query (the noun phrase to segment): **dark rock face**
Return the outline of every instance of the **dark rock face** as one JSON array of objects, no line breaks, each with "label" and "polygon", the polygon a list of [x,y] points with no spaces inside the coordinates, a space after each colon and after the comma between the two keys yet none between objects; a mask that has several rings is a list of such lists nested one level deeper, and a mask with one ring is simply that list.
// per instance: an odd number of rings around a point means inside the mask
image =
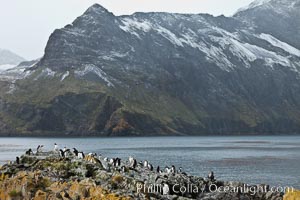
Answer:
[{"label": "dark rock face", "polygon": [[[2,109],[0,114],[8,119],[5,123],[13,127],[10,123],[17,121],[16,129],[23,133],[42,132],[46,134],[60,133],[91,135],[130,135],[187,134],[191,135],[206,134],[257,134],[300,133],[300,124],[299,101],[300,97],[299,72],[300,62],[299,25],[299,0],[272,0],[261,4],[256,2],[229,18],[222,16],[216,17],[202,14],[138,13],[128,16],[115,16],[99,5],[95,4],[71,24],[53,32],[46,47],[44,56],[36,65],[26,72],[26,77],[11,84],[16,88],[7,95],[7,89],[1,89],[1,98],[14,109],[9,111]],[[22,108],[28,104],[33,108],[18,114],[15,107]],[[31,119],[21,117],[33,114]]]}]

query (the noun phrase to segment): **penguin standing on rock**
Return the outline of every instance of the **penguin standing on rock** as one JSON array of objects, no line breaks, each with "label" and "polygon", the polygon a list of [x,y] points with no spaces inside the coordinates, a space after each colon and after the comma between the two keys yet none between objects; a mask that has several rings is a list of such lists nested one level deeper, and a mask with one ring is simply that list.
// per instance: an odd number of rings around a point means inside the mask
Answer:
[{"label": "penguin standing on rock", "polygon": [[42,152],[42,148],[45,146],[41,145],[38,145],[37,149],[37,153],[38,153]]},{"label": "penguin standing on rock", "polygon": [[28,155],[33,155],[33,153],[32,149],[30,149],[26,151],[25,154]]},{"label": "penguin standing on rock", "polygon": [[117,158],[117,165],[118,167],[121,166],[121,159],[119,158]]},{"label": "penguin standing on rock", "polygon": [[170,173],[171,170],[170,169],[167,165],[164,170],[165,173]]},{"label": "penguin standing on rock", "polygon": [[137,160],[135,159],[133,159],[132,167],[135,169],[137,166]]},{"label": "penguin standing on rock", "polygon": [[135,160],[131,155],[129,158],[129,166],[135,168],[137,164],[136,158]]},{"label": "penguin standing on rock", "polygon": [[70,149],[67,149],[65,146],[63,151],[64,153],[64,155],[65,157],[70,155],[71,153]]},{"label": "penguin standing on rock", "polygon": [[58,146],[57,143],[54,143],[54,152],[58,152],[59,148],[58,150]]},{"label": "penguin standing on rock", "polygon": [[174,165],[172,165],[171,169],[171,173],[176,173],[176,169]]},{"label": "penguin standing on rock", "polygon": [[84,159],[85,158],[85,154],[82,152],[78,152],[78,157],[77,155],[78,159]]},{"label": "penguin standing on rock", "polygon": [[212,170],[208,175],[208,180],[213,181],[215,180],[214,176],[214,172]]},{"label": "penguin standing on rock", "polygon": [[73,148],[73,152],[76,157],[78,157],[78,153],[79,153],[77,149],[75,148]]},{"label": "penguin standing on rock", "polygon": [[131,155],[129,158],[130,159],[128,159],[130,164],[132,164],[134,159]]},{"label": "penguin standing on rock", "polygon": [[65,153],[61,148],[59,151],[60,155],[60,157],[65,158]]},{"label": "penguin standing on rock", "polygon": [[113,164],[115,167],[119,167],[121,164],[121,159],[119,158],[115,158],[113,162]]},{"label": "penguin standing on rock", "polygon": [[151,171],[153,171],[153,165],[149,163],[148,165],[148,169]]},{"label": "penguin standing on rock", "polygon": [[115,165],[115,158],[111,158],[110,160],[109,158],[109,162],[111,165]]},{"label": "penguin standing on rock", "polygon": [[179,170],[178,168],[177,173],[181,174],[183,171],[182,172],[182,167],[179,167]]},{"label": "penguin standing on rock", "polygon": [[149,163],[146,159],[144,162],[144,168],[147,168]]},{"label": "penguin standing on rock", "polygon": [[157,166],[156,171],[158,173],[160,173],[160,166]]},{"label": "penguin standing on rock", "polygon": [[55,143],[54,142],[54,147],[53,151],[56,152],[58,152],[58,145]]},{"label": "penguin standing on rock", "polygon": [[18,157],[16,157],[16,164],[18,164],[19,166],[20,162],[20,158]]},{"label": "penguin standing on rock", "polygon": [[102,162],[98,159],[99,158],[94,157],[94,163],[100,165],[102,168],[103,166]]}]

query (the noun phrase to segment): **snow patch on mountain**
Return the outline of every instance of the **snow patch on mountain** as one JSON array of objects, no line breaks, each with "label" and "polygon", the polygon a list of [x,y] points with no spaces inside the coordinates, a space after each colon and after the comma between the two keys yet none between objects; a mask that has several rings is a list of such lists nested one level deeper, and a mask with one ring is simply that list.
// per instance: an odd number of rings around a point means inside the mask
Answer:
[{"label": "snow patch on mountain", "polygon": [[[221,36],[208,35],[213,42],[218,43],[222,47],[222,51],[226,51],[226,49],[229,49],[231,53],[246,65],[246,67],[250,67],[251,65],[250,63],[258,59],[264,60],[266,64],[272,67],[273,64],[278,64],[289,67],[294,68],[294,65],[290,62],[288,58],[282,56],[272,51],[267,50],[261,47],[255,45],[240,41],[239,35],[217,28],[216,30]],[[272,45],[284,48],[289,51],[297,54],[297,49],[292,47],[287,44],[267,35],[262,35],[263,39],[268,40]]]},{"label": "snow patch on mountain", "polygon": [[172,44],[183,47],[182,41],[174,33],[167,29],[157,24],[153,24],[147,21],[140,21],[134,18],[123,18],[121,21],[123,25],[118,26],[122,29],[122,30],[131,34],[134,35],[140,39],[141,39],[141,37],[138,31],[141,31],[146,33],[152,30],[156,32],[162,36],[166,39],[170,41]]},{"label": "snow patch on mountain", "polygon": [[27,77],[33,73],[35,71],[33,70],[27,70],[26,71],[27,67],[19,66],[21,67],[15,67],[11,69],[9,69],[5,71],[1,71],[0,74],[0,80],[5,81],[14,82],[19,79],[23,79]]},{"label": "snow patch on mountain", "polygon": [[[134,35],[140,39],[141,39],[141,37],[138,31],[142,31],[146,33],[152,30],[154,31],[168,40],[174,45],[183,47],[183,42],[187,43],[188,44],[192,44],[192,42],[191,41],[187,41],[183,38],[178,37],[175,33],[174,33],[168,29],[161,26],[157,24],[150,23],[149,21],[143,20],[145,21],[140,21],[134,18],[124,18],[120,21],[124,24],[119,26],[122,30],[131,34]],[[190,37],[187,35],[185,35],[185,37]]]},{"label": "snow patch on mountain", "polygon": [[141,30],[145,32],[149,32],[151,29],[152,28],[151,23],[150,23],[147,21],[138,21],[137,19],[125,18],[121,20],[124,25],[125,26],[120,26],[121,29],[127,32],[131,32],[129,31],[136,29]]},{"label": "snow patch on mountain", "polygon": [[82,70],[78,70],[74,71],[75,75],[79,76],[80,77],[84,76],[89,73],[93,73],[97,75],[100,78],[107,83],[107,86],[112,87],[115,85],[108,79],[108,76],[104,71],[97,67],[93,65],[86,65],[84,69]]},{"label": "snow patch on mountain", "polygon": [[228,72],[232,70],[235,66],[232,64],[223,51],[223,49],[219,47],[214,46],[210,46],[205,52],[207,55],[206,59],[210,62],[213,63],[214,63],[223,70]]},{"label": "snow patch on mountain", "polygon": [[44,76],[48,76],[53,77],[55,76],[56,72],[50,69],[51,68],[47,68],[43,70],[42,73]]},{"label": "snow patch on mountain", "polygon": [[[252,51],[247,48],[247,44],[244,44],[240,42],[239,41],[234,39],[230,39],[231,44],[228,45],[230,46],[229,48],[232,53],[242,61],[249,67],[250,66],[248,62],[247,61],[253,62],[253,61],[257,59],[257,56]],[[246,58],[246,62],[245,60]]]},{"label": "snow patch on mountain", "polygon": [[207,51],[207,45],[202,41],[198,41],[198,39],[193,33],[192,35],[190,31],[189,33],[186,33],[182,34],[182,37],[184,38],[180,38],[180,41],[188,46],[190,46],[190,47],[199,49],[199,50],[204,52]]},{"label": "snow patch on mountain", "polygon": [[270,2],[271,1],[273,0],[255,0],[255,1],[244,7],[239,9],[238,10],[236,13],[251,9],[258,7]]},{"label": "snow patch on mountain", "polygon": [[266,61],[267,64],[271,66],[274,64],[279,64],[283,66],[292,67],[291,63],[290,62],[287,58],[277,54],[275,52],[269,51],[260,47],[246,43],[243,43],[244,47],[250,51],[254,54],[255,54],[256,58],[257,59],[261,59],[265,61]]},{"label": "snow patch on mountain", "polygon": [[2,75],[3,76],[7,78],[11,81],[14,82],[19,79],[24,79],[29,76],[36,71],[31,69],[31,68],[36,65],[39,60],[34,61],[36,62],[26,63],[21,63],[17,66],[13,68],[7,70],[1,73],[0,74],[0,80]]},{"label": "snow patch on mountain", "polygon": [[159,26],[156,29],[157,32],[172,43],[172,44],[183,47],[182,40],[175,35],[174,33],[167,29],[163,27]]},{"label": "snow patch on mountain", "polygon": [[116,60],[116,58],[123,58],[129,55],[128,52],[122,53],[114,51],[110,51],[107,55],[100,56],[101,58],[105,60],[112,61]]},{"label": "snow patch on mountain", "polygon": [[67,77],[68,77],[70,73],[68,72],[70,71],[66,71],[62,76],[61,81],[62,81]]},{"label": "snow patch on mountain", "polygon": [[29,69],[34,66],[39,60],[34,61],[36,62],[30,62],[30,64],[29,64],[26,62],[21,63],[17,66],[8,69],[3,71],[0,71],[0,80],[7,81],[11,82],[12,83],[19,79],[23,79],[27,77],[33,73],[35,71]]},{"label": "snow patch on mountain", "polygon": [[262,39],[267,41],[268,42],[272,45],[276,47],[280,48],[287,52],[296,56],[300,57],[300,50],[299,50],[292,46],[286,43],[279,40],[271,35],[263,33],[258,36],[258,37]]},{"label": "snow patch on mountain", "polygon": [[125,18],[121,20],[121,21],[123,25],[118,26],[124,31],[132,34],[139,38],[140,38],[140,35],[135,31],[140,30],[144,32],[148,32],[150,31],[152,27],[150,23],[146,21],[139,21],[136,19],[129,18]]},{"label": "snow patch on mountain", "polygon": [[48,77],[53,78],[55,76],[56,72],[49,68],[44,68],[46,69],[43,69],[41,73],[33,79],[35,80],[39,80],[37,79]]}]

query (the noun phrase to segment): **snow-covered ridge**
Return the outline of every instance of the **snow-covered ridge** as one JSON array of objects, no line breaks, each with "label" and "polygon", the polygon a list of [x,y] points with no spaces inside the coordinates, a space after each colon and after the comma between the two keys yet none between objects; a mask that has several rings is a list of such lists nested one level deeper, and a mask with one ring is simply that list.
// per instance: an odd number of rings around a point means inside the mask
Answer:
[{"label": "snow-covered ridge", "polygon": [[37,80],[41,78],[48,77],[53,78],[55,76],[56,72],[49,68],[44,68],[46,69],[43,69],[41,73],[33,79],[36,80]]},{"label": "snow-covered ridge", "polygon": [[123,18],[125,19],[121,20],[124,25],[119,27],[126,32],[130,32],[132,30],[136,29],[141,30],[145,32],[149,32],[150,31],[152,27],[150,23],[146,21],[139,21],[135,19],[127,18]]},{"label": "snow-covered ridge", "polygon": [[[290,67],[294,69],[294,67],[288,58],[283,57],[275,52],[268,50],[253,44],[246,43],[241,41],[238,33],[231,33],[220,28],[212,26],[203,29],[199,29],[197,33],[189,28],[183,32],[175,33],[168,29],[154,22],[144,21],[140,21],[137,19],[126,18],[121,22],[125,25],[120,27],[121,29],[142,39],[141,33],[148,33],[150,30],[160,35],[176,46],[184,48],[187,47],[191,47],[197,49],[206,55],[207,60],[218,65],[223,70],[229,71],[236,67],[230,60],[229,55],[225,52],[228,50],[243,63],[245,67],[250,67],[252,62],[258,59],[264,60],[265,64],[272,67],[272,65],[277,64],[284,66]],[[273,46],[277,46],[294,55],[300,55],[300,51],[287,44],[282,42],[271,36],[263,34],[259,37],[271,43]],[[204,43],[203,37],[208,38],[212,41],[207,44],[208,40]],[[255,5],[260,5],[263,1],[257,1]],[[215,36],[216,32],[220,36]]]},{"label": "snow-covered ridge", "polygon": [[256,0],[248,5],[237,10],[234,15],[239,14],[237,13],[241,12],[258,8],[267,9],[271,10],[283,16],[288,17],[288,15],[289,11],[293,11],[293,10],[297,11],[299,10],[296,6],[299,2],[299,0]]},{"label": "snow-covered ridge", "polygon": [[45,76],[49,76],[54,77],[56,73],[56,72],[48,68],[45,69],[41,72],[44,73]]},{"label": "snow-covered ridge", "polygon": [[33,70],[27,70],[34,66],[37,63],[35,63],[29,66],[18,66],[11,68],[8,69],[3,71],[0,71],[0,80],[3,80],[13,82],[19,79],[23,79],[27,77],[35,71]]},{"label": "snow-covered ridge", "polygon": [[238,10],[236,13],[251,9],[258,7],[270,2],[271,1],[273,0],[256,0],[254,1],[248,5],[239,9]]},{"label": "snow-covered ridge", "polygon": [[189,33],[192,33],[191,36],[187,34],[182,35],[182,37],[178,36],[170,30],[158,24],[149,22],[150,21],[139,21],[138,19],[132,18],[125,18],[121,20],[123,24],[124,25],[120,25],[120,28],[124,31],[136,36],[140,39],[141,39],[140,32],[138,32],[139,30],[146,33],[152,30],[153,31],[162,36],[166,39],[170,41],[174,45],[183,47],[185,43],[197,48],[198,45],[196,43],[192,42],[194,37],[198,35],[191,30],[189,30]]},{"label": "snow-covered ridge", "polygon": [[247,43],[240,41],[239,37],[232,34],[231,33],[227,34],[224,32],[222,37],[210,36],[209,36],[213,41],[217,42],[222,46],[222,50],[220,51],[226,51],[224,50],[229,49],[231,53],[241,61],[243,61],[246,66],[246,67],[250,67],[251,62],[256,61],[254,60],[260,59],[264,61],[267,66],[273,67],[273,64],[279,64],[283,66],[290,67],[294,70],[295,70],[295,66],[291,63],[289,59],[274,52],[263,48],[256,45]]},{"label": "snow-covered ridge", "polygon": [[13,69],[15,70],[1,72],[0,75],[0,80],[10,81],[14,81],[19,79],[23,79],[25,78],[34,72],[35,71],[29,71],[31,70],[25,71],[25,69]]},{"label": "snow-covered ridge", "polygon": [[300,57],[300,50],[299,50],[292,46],[286,43],[279,40],[271,35],[262,33],[258,37],[262,39],[267,41],[268,42],[272,45],[276,47],[280,48],[289,53],[296,56]]}]

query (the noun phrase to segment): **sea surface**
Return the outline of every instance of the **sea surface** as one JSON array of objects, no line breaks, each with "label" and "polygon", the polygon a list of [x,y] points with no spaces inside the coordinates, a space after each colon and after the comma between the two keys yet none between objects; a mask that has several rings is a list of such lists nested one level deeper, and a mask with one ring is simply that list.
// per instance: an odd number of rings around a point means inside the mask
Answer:
[{"label": "sea surface", "polygon": [[65,147],[70,148],[76,147],[77,149],[88,153],[93,151],[106,157],[119,157],[126,160],[129,156],[134,156],[138,161],[146,159],[156,167],[158,165],[162,167],[173,165],[181,167],[187,172],[191,174],[206,177],[209,171],[214,171],[216,178],[220,180],[237,181],[253,184],[269,184],[273,186],[285,186],[294,187],[300,189],[300,136],[231,136],[217,137],[214,136],[210,137],[137,137],[121,138],[0,138],[0,166],[20,155],[30,148],[36,151],[36,147],[40,144],[44,145],[46,150],[53,150],[55,142],[61,148]]}]

